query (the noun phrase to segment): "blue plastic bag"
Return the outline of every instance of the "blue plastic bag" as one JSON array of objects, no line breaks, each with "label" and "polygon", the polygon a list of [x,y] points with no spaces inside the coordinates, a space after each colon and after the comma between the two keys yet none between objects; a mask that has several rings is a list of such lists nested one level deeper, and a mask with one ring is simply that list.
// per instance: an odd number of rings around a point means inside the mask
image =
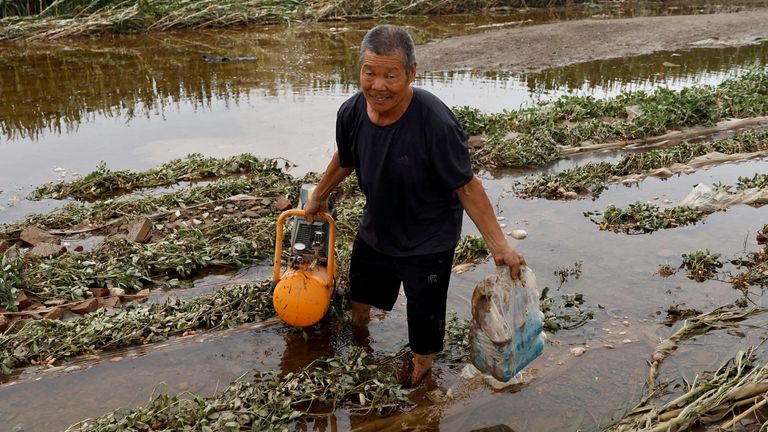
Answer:
[{"label": "blue plastic bag", "polygon": [[472,308],[473,322],[470,333],[471,361],[481,372],[491,375],[498,380],[507,382],[532,361],[541,354],[546,340],[543,330],[543,315],[539,307],[539,296],[535,275],[528,267],[522,267],[520,279],[511,280],[509,266],[498,266],[494,274],[487,277],[475,287],[472,299]]}]

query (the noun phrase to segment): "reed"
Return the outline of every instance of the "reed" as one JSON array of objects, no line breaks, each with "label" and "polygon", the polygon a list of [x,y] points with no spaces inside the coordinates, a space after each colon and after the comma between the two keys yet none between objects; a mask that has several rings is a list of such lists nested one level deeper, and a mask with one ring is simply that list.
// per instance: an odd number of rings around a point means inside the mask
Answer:
[{"label": "reed", "polygon": [[211,28],[276,23],[303,20],[335,20],[355,18],[371,18],[398,15],[416,15],[470,12],[526,7],[545,7],[590,2],[586,0],[479,0],[471,1],[449,0],[388,0],[378,1],[342,0],[196,0],[181,2],[166,0],[99,0],[91,2],[55,0],[6,0],[4,9],[0,7],[0,22],[0,40],[57,39],[111,33],[132,33],[148,31],[162,31],[185,28]]}]

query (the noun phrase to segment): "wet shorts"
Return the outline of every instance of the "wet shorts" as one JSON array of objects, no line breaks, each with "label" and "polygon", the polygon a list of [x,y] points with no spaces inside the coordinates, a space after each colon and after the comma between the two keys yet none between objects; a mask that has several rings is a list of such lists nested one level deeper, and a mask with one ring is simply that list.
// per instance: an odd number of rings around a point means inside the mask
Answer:
[{"label": "wet shorts", "polygon": [[445,328],[447,293],[452,265],[454,250],[432,254],[402,257],[385,255],[375,250],[361,240],[358,235],[354,242],[351,259],[350,276],[351,300],[388,311],[392,309],[398,297],[401,282],[407,299],[407,310],[409,345],[414,353],[425,355],[432,354],[442,351]]}]

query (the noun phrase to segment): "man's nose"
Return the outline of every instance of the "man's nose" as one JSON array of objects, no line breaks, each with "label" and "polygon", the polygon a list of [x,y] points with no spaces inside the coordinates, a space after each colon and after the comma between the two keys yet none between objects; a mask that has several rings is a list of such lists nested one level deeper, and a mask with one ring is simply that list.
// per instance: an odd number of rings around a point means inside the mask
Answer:
[{"label": "man's nose", "polygon": [[386,89],[386,87],[385,82],[383,78],[376,77],[373,81],[372,86],[372,90],[381,91],[387,90]]}]

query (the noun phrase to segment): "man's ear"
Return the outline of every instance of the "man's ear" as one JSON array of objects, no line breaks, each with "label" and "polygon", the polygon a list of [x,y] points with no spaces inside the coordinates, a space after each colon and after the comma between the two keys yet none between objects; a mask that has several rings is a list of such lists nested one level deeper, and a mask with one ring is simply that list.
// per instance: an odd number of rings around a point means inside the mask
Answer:
[{"label": "man's ear", "polygon": [[417,65],[418,64],[414,63],[410,71],[408,71],[408,77],[409,83],[412,83],[415,79],[416,73],[416,69]]}]

